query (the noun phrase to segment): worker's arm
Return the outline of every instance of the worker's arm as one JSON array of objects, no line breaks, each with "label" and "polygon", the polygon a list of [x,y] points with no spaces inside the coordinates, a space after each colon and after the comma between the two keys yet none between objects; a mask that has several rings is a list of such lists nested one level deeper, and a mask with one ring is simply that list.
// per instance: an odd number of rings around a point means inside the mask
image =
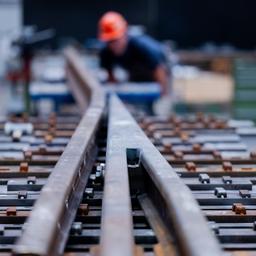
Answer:
[{"label": "worker's arm", "polygon": [[109,82],[113,83],[116,82],[116,81],[113,70],[113,57],[111,53],[106,47],[102,49],[100,53],[100,64],[101,68],[103,68],[107,73],[107,78],[105,82]]},{"label": "worker's arm", "polygon": [[137,49],[137,55],[141,57],[140,58],[144,60],[146,66],[151,70],[153,77],[154,81],[155,81],[160,84],[161,88],[161,92],[162,96],[167,96],[169,93],[169,76],[167,68],[165,63],[166,61],[165,53],[164,53],[161,45],[156,41],[151,38],[147,37],[140,37],[140,39],[137,39],[135,46],[136,51]]},{"label": "worker's arm", "polygon": [[109,82],[113,83],[117,82],[117,81],[112,70],[107,70],[108,76],[107,82]]},{"label": "worker's arm", "polygon": [[165,66],[161,64],[162,65],[158,65],[153,72],[154,72],[153,76],[154,76],[155,81],[159,83],[161,87],[161,92],[162,96],[165,96],[169,94],[169,76],[167,70]]}]

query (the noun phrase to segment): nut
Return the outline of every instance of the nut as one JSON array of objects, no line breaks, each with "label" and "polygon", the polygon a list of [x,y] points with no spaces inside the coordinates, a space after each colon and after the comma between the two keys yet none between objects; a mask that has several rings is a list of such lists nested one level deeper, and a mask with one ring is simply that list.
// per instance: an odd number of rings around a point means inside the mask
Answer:
[{"label": "nut", "polygon": [[196,166],[194,162],[186,162],[185,167],[188,171],[195,172],[196,170]]},{"label": "nut", "polygon": [[194,144],[193,147],[193,151],[198,153],[199,152],[201,151],[201,145],[199,144]]},{"label": "nut", "polygon": [[245,215],[246,215],[246,209],[244,205],[240,203],[234,203],[232,207],[232,211],[236,213],[236,214]]},{"label": "nut", "polygon": [[22,172],[28,172],[29,168],[28,163],[27,162],[23,162],[19,164],[21,165],[20,166],[19,171]]},{"label": "nut", "polygon": [[88,215],[89,211],[89,205],[87,204],[80,204],[79,208],[78,209],[78,215],[83,215],[84,216]]},{"label": "nut", "polygon": [[28,151],[30,150],[24,152],[24,159],[27,161],[31,161],[32,159],[32,151]]},{"label": "nut", "polygon": [[9,216],[16,216],[17,214],[17,212],[16,207],[10,207],[6,209],[6,215]]},{"label": "nut", "polygon": [[232,163],[230,162],[223,162],[222,166],[224,171],[232,171],[233,167],[232,168]]},{"label": "nut", "polygon": [[52,142],[53,138],[54,137],[50,134],[46,134],[44,140],[45,138],[45,143],[48,144]]},{"label": "nut", "polygon": [[182,153],[184,152],[179,151],[175,151],[174,154],[175,158],[179,159],[183,159],[184,154]]}]

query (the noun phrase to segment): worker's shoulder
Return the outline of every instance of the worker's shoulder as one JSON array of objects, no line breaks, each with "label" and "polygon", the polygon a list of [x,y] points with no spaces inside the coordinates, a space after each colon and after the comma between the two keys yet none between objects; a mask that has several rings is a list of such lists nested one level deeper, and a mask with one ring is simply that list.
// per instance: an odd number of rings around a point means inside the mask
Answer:
[{"label": "worker's shoulder", "polygon": [[159,51],[160,47],[161,49],[161,44],[157,41],[151,37],[147,35],[143,35],[139,36],[136,36],[130,37],[130,42],[131,46],[144,49],[147,48],[151,50],[154,50]]}]

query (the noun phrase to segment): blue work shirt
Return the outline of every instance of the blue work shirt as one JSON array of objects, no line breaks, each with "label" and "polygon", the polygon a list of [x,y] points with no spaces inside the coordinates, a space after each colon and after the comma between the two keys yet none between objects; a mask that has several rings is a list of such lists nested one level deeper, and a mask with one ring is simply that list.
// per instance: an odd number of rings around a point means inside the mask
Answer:
[{"label": "blue work shirt", "polygon": [[128,43],[125,52],[120,56],[115,56],[109,48],[105,47],[102,50],[100,54],[100,63],[102,67],[110,71],[114,68],[115,65],[119,65],[125,69],[129,74],[129,80],[137,82],[148,81],[154,81],[153,72],[160,64],[166,64],[166,60],[162,45],[150,37],[142,35],[144,36],[140,36],[132,37],[133,36],[128,37]]}]

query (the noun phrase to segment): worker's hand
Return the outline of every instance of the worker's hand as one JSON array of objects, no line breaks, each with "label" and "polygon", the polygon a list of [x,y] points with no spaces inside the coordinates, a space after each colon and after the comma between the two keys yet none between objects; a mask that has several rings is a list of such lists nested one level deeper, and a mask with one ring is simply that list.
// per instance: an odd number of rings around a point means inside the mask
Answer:
[{"label": "worker's hand", "polygon": [[164,88],[162,85],[161,90],[161,97],[166,97],[170,96],[170,93],[166,85]]},{"label": "worker's hand", "polygon": [[115,77],[109,77],[108,82],[111,83],[117,83],[117,79],[116,81]]},{"label": "worker's hand", "polygon": [[169,78],[167,72],[167,71],[164,65],[159,65],[153,72],[153,76],[156,82],[159,83],[159,84],[161,88],[161,96],[164,97],[169,95],[170,94],[169,87]]},{"label": "worker's hand", "polygon": [[155,114],[163,116],[167,116],[171,114],[173,111],[173,102],[172,98],[170,94],[167,94],[162,97],[157,101],[155,102],[153,107],[154,109]]},{"label": "worker's hand", "polygon": [[110,83],[116,83],[117,81],[112,70],[108,70],[108,77],[107,81]]}]

